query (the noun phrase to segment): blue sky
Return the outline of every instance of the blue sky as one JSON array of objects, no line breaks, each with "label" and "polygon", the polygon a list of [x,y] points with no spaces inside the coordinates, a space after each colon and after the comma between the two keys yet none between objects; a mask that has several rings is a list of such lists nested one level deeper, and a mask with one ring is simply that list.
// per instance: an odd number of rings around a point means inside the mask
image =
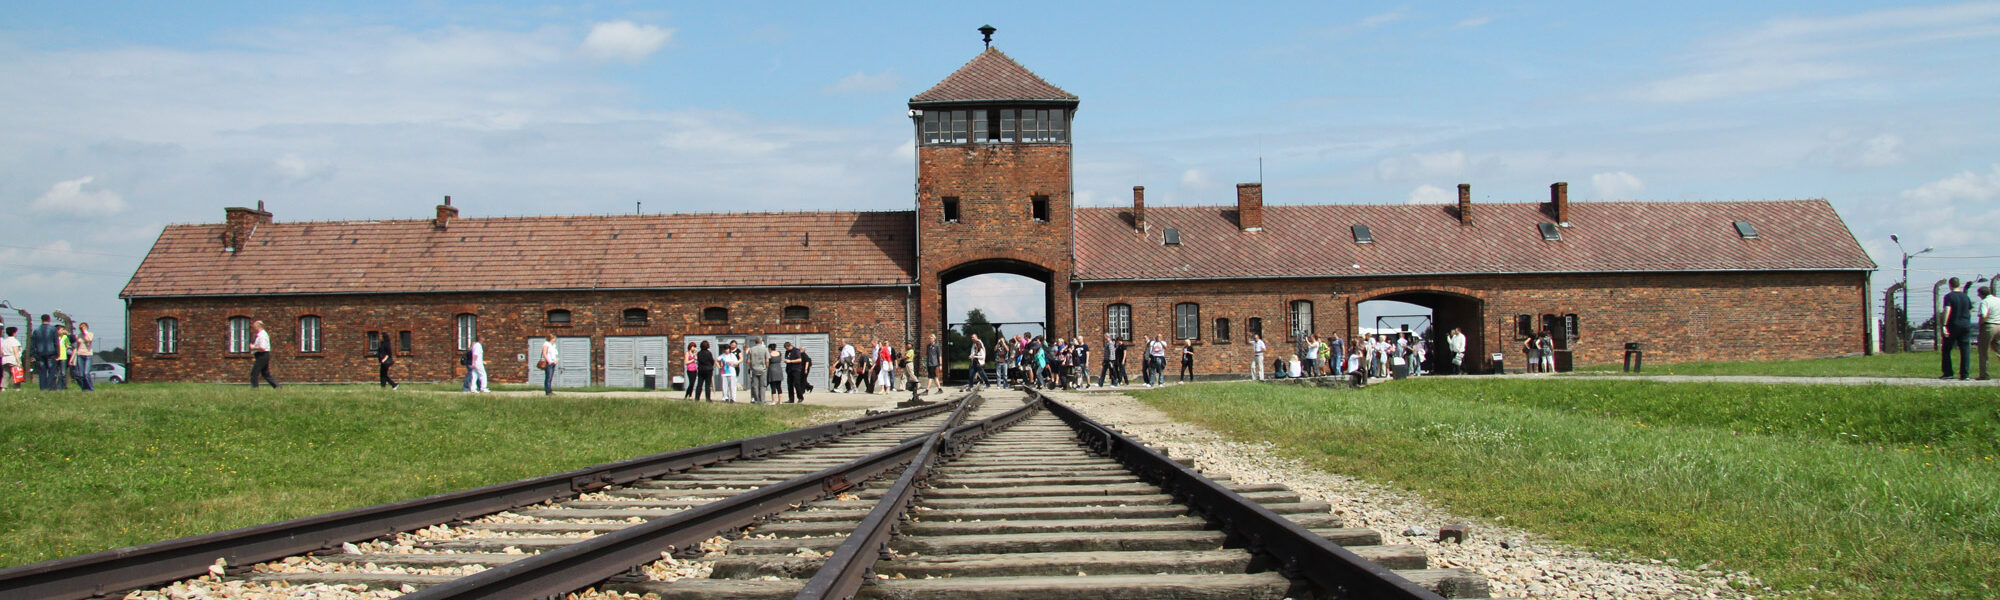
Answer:
[{"label": "blue sky", "polygon": [[903,103],[979,52],[977,25],[998,26],[994,45],[1083,101],[1076,122],[1076,187],[1081,204],[1120,205],[1142,184],[1155,204],[1229,204],[1234,183],[1263,178],[1269,203],[1393,203],[1448,201],[1457,182],[1472,183],[1477,202],[1541,201],[1550,182],[1569,181],[1575,201],[1829,198],[1881,265],[1899,262],[1888,235],[1938,251],[1913,263],[1913,280],[2000,271],[2000,109],[2000,4],[1850,3],[1474,3],[1424,4],[1007,3],[1004,10],[918,4],[491,4],[408,1],[315,3],[5,3],[0,33],[0,193],[0,297],[39,313],[57,306],[94,321],[112,339],[123,310],[115,295],[163,224],[220,221],[222,207],[266,201],[279,220],[423,218],[444,194],[472,216],[646,212],[908,208],[911,202],[912,138]]}]

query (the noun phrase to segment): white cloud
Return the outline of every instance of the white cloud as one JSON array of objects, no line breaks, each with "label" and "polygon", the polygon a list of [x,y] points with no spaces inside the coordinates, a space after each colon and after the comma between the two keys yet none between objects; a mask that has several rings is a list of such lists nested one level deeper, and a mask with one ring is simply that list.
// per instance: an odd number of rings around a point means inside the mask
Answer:
[{"label": "white cloud", "polygon": [[1415,153],[1404,156],[1384,159],[1376,164],[1376,177],[1382,181],[1401,181],[1458,177],[1466,173],[1469,163],[1466,153],[1460,150],[1425,153]]},{"label": "white cloud", "polygon": [[336,170],[326,161],[304,159],[296,154],[288,153],[273,161],[273,169],[279,178],[290,183],[302,183],[331,177]]},{"label": "white cloud", "polygon": [[1195,168],[1191,168],[1184,171],[1181,176],[1180,181],[1181,185],[1187,187],[1209,187],[1212,183],[1212,179],[1206,172]]},{"label": "white cloud", "polygon": [[1453,204],[1457,201],[1456,192],[1432,185],[1426,184],[1418,187],[1411,192],[1406,200],[1406,204],[1416,205],[1421,204]]},{"label": "white cloud", "polygon": [[1477,16],[1464,19],[1454,25],[1453,29],[1470,29],[1482,27],[1490,23],[1494,17],[1486,16]]},{"label": "white cloud", "polygon": [[672,40],[676,30],[652,25],[642,25],[627,21],[595,23],[579,49],[587,56],[596,60],[617,60],[629,63],[637,63],[656,52]]},{"label": "white cloud", "polygon": [[56,183],[31,203],[31,207],[38,212],[51,213],[62,213],[87,218],[103,217],[117,214],[125,210],[126,204],[117,192],[101,189],[85,190],[84,187],[94,181],[94,175]]},{"label": "white cloud", "polygon": [[1906,246],[1915,246],[1912,241],[1923,240],[1921,245],[1936,246],[1942,254],[1974,253],[1983,255],[1991,254],[1991,232],[2000,225],[2000,194],[2000,162],[1983,173],[1969,170],[1901,192],[1898,197],[1903,201],[1887,208],[1887,220],[1901,225]]},{"label": "white cloud", "polygon": [[833,94],[860,93],[873,93],[893,91],[901,87],[901,79],[892,71],[884,71],[880,73],[872,74],[856,72],[841,79],[837,82],[822,89],[822,93]]},{"label": "white cloud", "polygon": [[1893,166],[1904,162],[1902,151],[1903,140],[1901,136],[1886,133],[1863,139],[1849,135],[1844,132],[1834,132],[1824,145],[1812,151],[1808,158],[1813,162],[1829,164],[1845,169],[1860,169]]},{"label": "white cloud", "polygon": [[1401,10],[1377,14],[1366,17],[1359,21],[1358,26],[1362,28],[1373,28],[1402,20],[1406,16],[1405,12]]},{"label": "white cloud", "polygon": [[1637,196],[1645,191],[1646,185],[1637,177],[1625,171],[1597,173],[1591,176],[1595,199],[1606,200],[1636,200]]},{"label": "white cloud", "polygon": [[1861,65],[1887,55],[1920,53],[1908,47],[1940,42],[2000,36],[2000,3],[1982,3],[1893,9],[1828,17],[1773,19],[1750,31],[1703,40],[1684,61],[1691,65],[1690,72],[1645,83],[1627,91],[1627,98],[1648,102],[1685,103],[1793,89],[1820,83],[1851,79],[1873,74]]}]

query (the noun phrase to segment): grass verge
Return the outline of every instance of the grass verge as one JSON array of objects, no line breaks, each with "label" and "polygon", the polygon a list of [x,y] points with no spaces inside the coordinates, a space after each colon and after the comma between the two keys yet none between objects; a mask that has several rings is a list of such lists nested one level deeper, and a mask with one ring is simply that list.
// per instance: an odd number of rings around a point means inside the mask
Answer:
[{"label": "grass verge", "polygon": [[98,393],[0,393],[0,441],[0,563],[3,567],[521,479],[604,462],[786,429],[804,424],[816,407],[763,407],[591,396],[523,397],[374,391],[373,386],[290,386],[277,391],[194,384],[105,385]]},{"label": "grass verge", "polygon": [[[1661,364],[1647,363],[1640,375],[1757,376],[1821,377],[1869,377],[1934,378],[1941,375],[1939,353],[1932,351],[1785,361],[1700,362]],[[1596,375],[1633,375],[1622,371],[1622,364],[1579,366],[1577,373]],[[1977,356],[1973,356],[1972,365],[1977,369]]]},{"label": "grass verge", "polygon": [[1141,399],[1175,416],[1241,439],[1270,440],[1283,452],[1324,469],[1399,486],[1469,515],[1504,518],[1508,524],[1614,554],[1750,571],[1771,586],[1813,598],[1988,598],[2000,592],[1991,575],[2000,554],[2000,446],[2000,398],[1988,390],[1589,381],[1454,380],[1437,377],[1349,391],[1240,384],[1179,386],[1140,393]]}]

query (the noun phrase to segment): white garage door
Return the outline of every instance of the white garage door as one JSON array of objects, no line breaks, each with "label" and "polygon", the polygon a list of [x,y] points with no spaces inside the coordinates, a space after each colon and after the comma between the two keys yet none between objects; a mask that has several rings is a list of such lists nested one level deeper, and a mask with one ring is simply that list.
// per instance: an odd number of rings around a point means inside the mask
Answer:
[{"label": "white garage door", "polygon": [[[591,341],[589,337],[559,337],[556,342],[559,361],[557,365],[554,387],[572,388],[587,387],[591,385]],[[532,385],[540,385],[543,380],[543,373],[533,366],[541,360],[542,338],[530,338],[527,342],[529,359],[526,365],[528,372],[527,382]]]},{"label": "white garage door", "polygon": [[643,383],[643,369],[649,366],[657,369],[657,374],[661,376],[658,385],[663,388],[670,387],[667,377],[672,375],[673,369],[667,369],[667,338],[663,336],[607,336],[605,340],[605,386],[610,387],[641,387]]}]

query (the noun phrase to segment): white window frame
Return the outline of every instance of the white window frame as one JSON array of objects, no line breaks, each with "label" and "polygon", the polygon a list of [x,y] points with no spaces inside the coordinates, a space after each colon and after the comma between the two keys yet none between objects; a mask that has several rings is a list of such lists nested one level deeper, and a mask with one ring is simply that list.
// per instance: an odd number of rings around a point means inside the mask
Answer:
[{"label": "white window frame", "polygon": [[1313,303],[1309,300],[1294,300],[1289,304],[1290,323],[1289,340],[1294,341],[1302,341],[1313,332]]},{"label": "white window frame", "polygon": [[179,334],[178,319],[173,317],[162,317],[156,320],[156,354],[176,354],[178,350],[178,340]]},{"label": "white window frame", "polygon": [[251,326],[252,321],[249,317],[237,316],[228,318],[228,353],[244,354],[250,352],[251,337],[253,334]]},{"label": "white window frame", "polygon": [[477,335],[478,330],[477,315],[469,313],[461,313],[456,316],[456,336],[458,349],[462,351],[470,348]]},{"label": "white window frame", "polygon": [[1116,339],[1128,341],[1132,339],[1132,308],[1130,304],[1124,303],[1115,303],[1106,306],[1106,331]]},{"label": "white window frame", "polygon": [[1181,302],[1174,305],[1175,327],[1175,339],[1185,339],[1200,340],[1200,309],[1198,303],[1190,302]]},{"label": "white window frame", "polygon": [[317,353],[321,351],[321,334],[323,321],[318,315],[304,315],[299,318],[299,352],[304,353]]}]

